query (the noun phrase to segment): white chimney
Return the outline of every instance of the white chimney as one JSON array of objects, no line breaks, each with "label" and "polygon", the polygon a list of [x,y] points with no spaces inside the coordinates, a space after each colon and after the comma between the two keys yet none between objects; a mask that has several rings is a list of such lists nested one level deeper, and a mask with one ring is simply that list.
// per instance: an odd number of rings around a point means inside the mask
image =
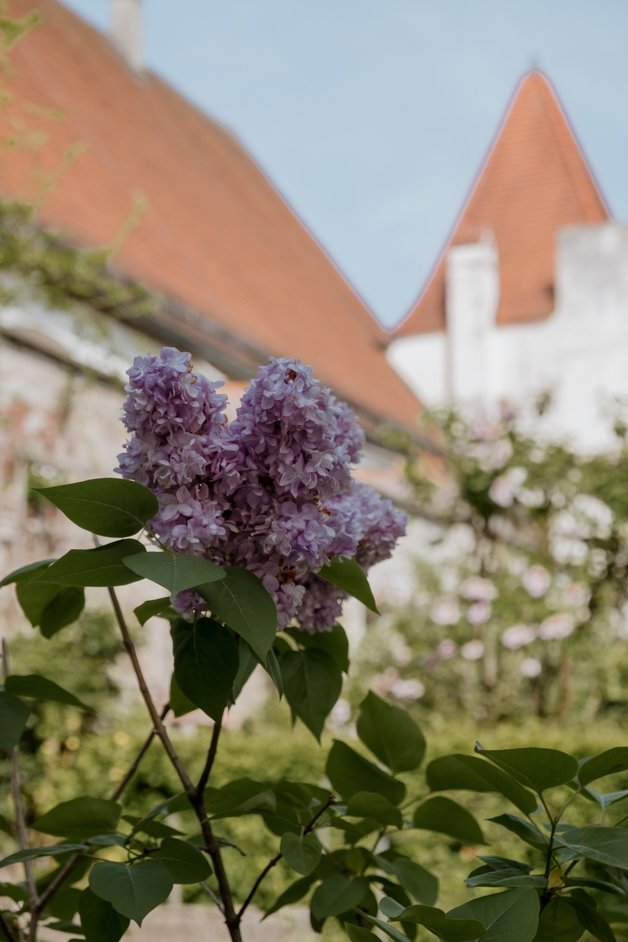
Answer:
[{"label": "white chimney", "polygon": [[141,9],[141,0],[111,0],[111,41],[115,48],[127,65],[137,74],[141,74],[143,70]]}]

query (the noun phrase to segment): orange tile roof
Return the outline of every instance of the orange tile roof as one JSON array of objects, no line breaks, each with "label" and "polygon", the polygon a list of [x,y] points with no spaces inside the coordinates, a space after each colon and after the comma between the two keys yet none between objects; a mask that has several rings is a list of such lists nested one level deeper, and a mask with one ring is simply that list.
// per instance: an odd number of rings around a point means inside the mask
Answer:
[{"label": "orange tile roof", "polygon": [[445,330],[445,269],[447,252],[453,246],[478,242],[487,234],[495,238],[499,258],[500,294],[497,324],[512,324],[545,319],[553,310],[556,230],[563,226],[601,223],[609,218],[609,212],[551,84],[543,74],[535,70],[524,77],[518,87],[451,235],[419,299],[394,332],[395,337]]},{"label": "orange tile roof", "polygon": [[[233,135],[203,114],[151,71],[138,77],[123,64],[107,38],[55,0],[9,0],[8,14],[22,16],[35,4],[45,21],[13,49],[12,105],[0,111],[0,131],[23,140],[30,130],[45,130],[49,140],[37,151],[36,139],[3,155],[0,165],[0,192],[11,198],[31,198],[41,192],[47,178],[56,181],[41,203],[38,216],[42,223],[64,231],[74,243],[96,247],[109,244],[131,210],[134,192],[143,194],[148,206],[136,228],[129,233],[115,259],[115,268],[165,295],[174,310],[194,312],[224,339],[225,335],[261,354],[298,356],[339,394],[374,417],[412,424],[419,407],[418,401],[385,360],[385,333],[331,260]],[[78,142],[85,151],[64,170],[64,152]]]}]

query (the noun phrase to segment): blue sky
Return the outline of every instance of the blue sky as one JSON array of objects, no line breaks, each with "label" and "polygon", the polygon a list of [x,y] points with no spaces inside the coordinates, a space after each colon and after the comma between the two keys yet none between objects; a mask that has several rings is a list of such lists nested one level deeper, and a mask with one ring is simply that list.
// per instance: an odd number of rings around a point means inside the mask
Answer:
[{"label": "blue sky", "polygon": [[[146,59],[149,65],[208,113],[232,128],[383,323],[393,325],[415,300],[444,242],[519,77],[531,67],[541,67],[554,83],[616,219],[628,220],[628,2],[620,0],[462,0],[179,0],[143,0]],[[66,4],[103,29],[109,26],[109,0],[66,0]]]}]

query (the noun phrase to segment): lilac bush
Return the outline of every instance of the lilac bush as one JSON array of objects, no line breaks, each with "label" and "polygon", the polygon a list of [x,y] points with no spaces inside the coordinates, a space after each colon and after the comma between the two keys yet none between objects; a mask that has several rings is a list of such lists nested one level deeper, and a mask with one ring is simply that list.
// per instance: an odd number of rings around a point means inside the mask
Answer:
[{"label": "lilac bush", "polygon": [[[351,409],[314,378],[310,368],[291,358],[272,358],[258,373],[245,392],[232,423],[225,416],[226,396],[216,391],[219,386],[192,370],[191,355],[166,347],[156,356],[137,357],[129,371],[123,423],[131,434],[120,457],[117,472],[150,488],[159,499],[159,513],[150,523],[150,531],[159,545],[172,551],[203,556],[215,562],[243,566],[257,575],[276,603],[280,628],[295,619],[305,631],[329,631],[340,613],[344,594],[337,588],[314,575],[336,556],[354,558],[364,569],[390,556],[406,522],[405,515],[370,487],[352,479],[352,467],[358,460],[365,438]],[[197,595],[185,591],[174,600],[179,612],[189,612],[205,605]]]}]

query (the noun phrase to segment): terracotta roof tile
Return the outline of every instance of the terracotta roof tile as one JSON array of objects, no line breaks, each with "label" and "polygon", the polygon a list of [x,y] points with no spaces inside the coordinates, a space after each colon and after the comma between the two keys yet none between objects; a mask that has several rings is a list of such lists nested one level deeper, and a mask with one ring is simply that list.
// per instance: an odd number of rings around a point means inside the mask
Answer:
[{"label": "terracotta roof tile", "polygon": [[394,332],[397,337],[445,329],[445,268],[447,251],[453,246],[477,242],[488,233],[495,239],[499,256],[500,290],[497,324],[511,324],[539,320],[547,317],[553,309],[555,233],[561,226],[600,223],[609,218],[608,210],[556,95],[546,77],[536,71],[525,76],[518,87],[446,246],[418,301]]},{"label": "terracotta roof tile", "polygon": [[[26,124],[15,133],[22,138],[27,129],[45,129],[49,139],[37,154],[27,146],[4,157],[0,170],[0,189],[7,197],[37,197],[47,176],[57,180],[40,204],[40,221],[65,232],[75,243],[96,246],[109,244],[129,214],[135,192],[143,194],[148,206],[136,228],[128,236],[115,260],[115,267],[269,354],[300,356],[344,398],[379,417],[411,423],[420,405],[386,361],[383,350],[385,334],[357,294],[234,136],[202,113],[150,71],[139,78],[125,66],[104,36],[55,0],[37,0],[45,22],[17,45],[13,54],[12,106],[0,114],[3,137],[13,119]],[[10,0],[8,14],[24,15],[33,5],[32,0]],[[85,152],[63,171],[65,150],[78,142]]]}]

